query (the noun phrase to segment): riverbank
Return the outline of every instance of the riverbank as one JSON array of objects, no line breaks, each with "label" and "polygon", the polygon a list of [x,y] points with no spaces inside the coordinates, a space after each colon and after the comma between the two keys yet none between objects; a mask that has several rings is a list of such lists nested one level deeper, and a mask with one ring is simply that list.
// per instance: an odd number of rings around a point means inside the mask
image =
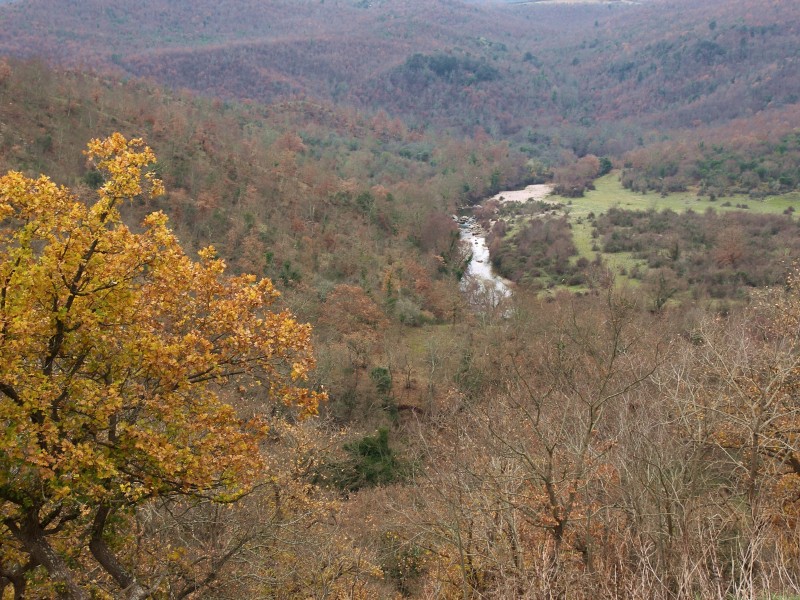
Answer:
[{"label": "riverbank", "polygon": [[550,184],[532,184],[521,190],[502,191],[488,199],[495,200],[501,203],[513,202],[517,203],[521,203],[541,201],[547,201],[548,197],[552,194],[553,188]]},{"label": "riverbank", "polygon": [[[495,307],[512,294],[513,283],[497,274],[492,267],[489,249],[486,242],[487,232],[473,216],[454,217],[458,223],[462,242],[469,246],[472,256],[462,279],[461,288],[472,305],[479,305]],[[494,202],[496,212],[503,203],[520,203],[546,201],[552,192],[552,186],[545,184],[534,184],[520,190],[511,190],[503,191],[487,199],[482,203],[474,207],[473,211],[481,210]],[[490,221],[490,227],[495,222]]]}]

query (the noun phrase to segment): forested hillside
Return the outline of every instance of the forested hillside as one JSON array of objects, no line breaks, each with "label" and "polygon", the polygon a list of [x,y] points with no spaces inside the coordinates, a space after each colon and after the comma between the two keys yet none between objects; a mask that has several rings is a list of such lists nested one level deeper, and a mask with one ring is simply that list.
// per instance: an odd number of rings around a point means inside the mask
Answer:
[{"label": "forested hillside", "polygon": [[[494,133],[524,139],[528,132],[568,124],[576,130],[590,131],[595,155],[629,149],[650,127],[671,128],[689,123],[717,122],[797,101],[799,83],[796,51],[798,8],[790,2],[704,2],[586,5],[532,3],[518,6],[470,5],[453,2],[364,3],[360,2],[238,2],[224,9],[219,3],[150,1],[138,3],[69,2],[54,12],[46,1],[20,2],[4,8],[0,50],[26,55],[39,55],[71,65],[86,64],[126,74],[150,77],[168,85],[191,88],[210,95],[268,101],[301,95],[375,110],[384,109],[417,125],[456,126],[471,134],[477,124]],[[613,121],[615,133],[606,131]]]},{"label": "forested hillside", "polygon": [[[515,2],[313,0],[0,2],[0,425],[0,598],[331,598],[762,599],[800,596],[800,441],[798,437],[800,362],[800,102],[800,5],[781,1]],[[508,297],[465,274],[474,252],[461,238],[468,229],[487,242],[492,266],[507,279]],[[533,184],[549,186],[539,200],[510,201],[499,193]]]}]

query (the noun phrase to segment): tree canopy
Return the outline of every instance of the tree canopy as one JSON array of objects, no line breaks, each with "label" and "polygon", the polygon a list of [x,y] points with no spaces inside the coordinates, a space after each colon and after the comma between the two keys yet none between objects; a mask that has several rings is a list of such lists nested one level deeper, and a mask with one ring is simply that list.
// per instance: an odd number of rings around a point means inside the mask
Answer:
[{"label": "tree canopy", "polygon": [[302,415],[314,414],[323,395],[301,385],[314,365],[310,344],[310,326],[298,323],[290,313],[268,310],[278,294],[269,280],[247,275],[229,276],[212,246],[199,251],[199,261],[185,255],[161,211],[148,215],[138,233],[122,223],[118,209],[122,202],[164,191],[160,181],[147,171],[156,156],[140,139],[127,140],[117,132],[107,139],[90,141],[86,155],[103,178],[94,202],[85,202],[44,175],[35,180],[13,171],[0,178],[0,513],[0,555],[2,575],[22,595],[30,571],[44,567],[55,592],[66,597],[89,598],[91,586],[74,566],[92,560],[130,599],[151,593],[136,578],[135,567],[117,559],[108,538],[113,523],[154,498],[195,496],[225,502],[236,500],[258,480],[263,468],[259,445],[266,429],[256,410],[245,416],[229,402],[237,392],[297,407]]}]

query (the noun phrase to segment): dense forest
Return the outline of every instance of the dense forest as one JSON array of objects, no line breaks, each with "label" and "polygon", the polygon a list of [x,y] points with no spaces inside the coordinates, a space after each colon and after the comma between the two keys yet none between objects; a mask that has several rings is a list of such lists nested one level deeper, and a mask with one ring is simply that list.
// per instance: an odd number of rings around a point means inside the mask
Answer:
[{"label": "dense forest", "polygon": [[[509,2],[316,0],[123,2],[14,0],[0,6],[0,209],[0,598],[551,598],[762,599],[800,597],[800,230],[800,6],[781,1]],[[491,264],[512,292],[502,295],[468,275],[474,252],[462,241],[467,221],[486,240]],[[502,194],[533,184],[552,192],[539,200],[508,201]]]}]

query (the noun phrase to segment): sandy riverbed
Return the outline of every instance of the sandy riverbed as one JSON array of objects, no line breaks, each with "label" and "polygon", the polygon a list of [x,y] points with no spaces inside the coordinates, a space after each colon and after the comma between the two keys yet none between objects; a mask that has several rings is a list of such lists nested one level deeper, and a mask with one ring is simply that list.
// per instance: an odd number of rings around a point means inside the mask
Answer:
[{"label": "sandy riverbed", "polygon": [[504,191],[493,196],[490,200],[497,200],[502,203],[509,202],[518,202],[522,203],[530,201],[548,201],[548,197],[552,191],[552,186],[547,184],[536,184],[528,186],[522,190]]}]

